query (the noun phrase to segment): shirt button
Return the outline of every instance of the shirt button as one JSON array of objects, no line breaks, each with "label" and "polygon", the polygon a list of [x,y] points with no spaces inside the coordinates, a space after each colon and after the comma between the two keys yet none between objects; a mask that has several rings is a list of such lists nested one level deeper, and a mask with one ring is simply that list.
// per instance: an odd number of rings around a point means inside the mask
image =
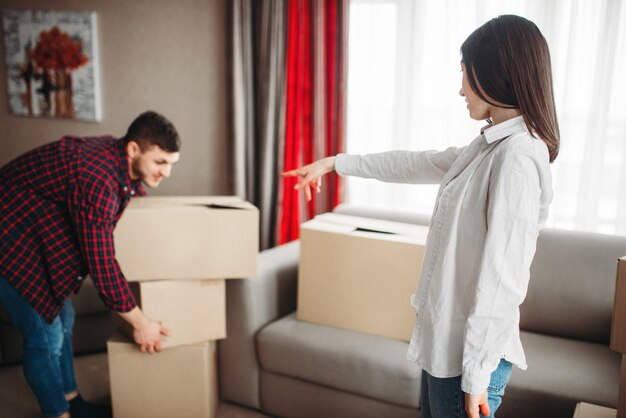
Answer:
[{"label": "shirt button", "polygon": [[128,187],[125,186],[123,189],[124,191],[128,191]]},{"label": "shirt button", "polygon": [[82,281],[83,279],[83,277],[79,275],[77,278],[78,281]]},{"label": "shirt button", "polygon": [[135,191],[131,191],[130,193],[133,197],[135,195]]}]

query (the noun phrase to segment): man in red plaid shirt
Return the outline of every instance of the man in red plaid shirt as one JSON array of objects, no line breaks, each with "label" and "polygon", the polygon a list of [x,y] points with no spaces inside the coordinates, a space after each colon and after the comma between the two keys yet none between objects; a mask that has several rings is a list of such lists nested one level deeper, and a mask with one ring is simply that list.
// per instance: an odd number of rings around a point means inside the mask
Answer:
[{"label": "man in red plaid shirt", "polygon": [[134,120],[123,138],[103,137],[82,138],[69,136],[30,151],[0,169],[0,302],[24,338],[23,353],[23,366],[26,379],[35,394],[45,417],[97,418],[111,415],[110,409],[85,402],[79,395],[74,375],[71,339],[74,317],[74,311],[68,296],[78,291],[85,277],[89,275],[105,305],[120,315],[134,327],[134,339],[142,351],[153,353],[160,350],[160,336],[170,332],[158,323],[146,318],[136,303],[115,257],[112,231],[132,196],[144,195],[143,185],[156,188],[162,179],[169,176],[173,165],[179,158],[180,141],[174,126],[164,117],[154,112],[145,112]]}]

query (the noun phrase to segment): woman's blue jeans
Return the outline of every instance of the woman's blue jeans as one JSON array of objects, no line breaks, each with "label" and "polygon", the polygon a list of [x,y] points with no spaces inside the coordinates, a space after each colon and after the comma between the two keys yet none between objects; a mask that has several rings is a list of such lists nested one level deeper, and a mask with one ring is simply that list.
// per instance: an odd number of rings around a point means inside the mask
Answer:
[{"label": "woman's blue jeans", "polygon": [[60,416],[70,408],[65,395],[77,390],[73,365],[72,338],[72,332],[74,324],[74,310],[70,300],[66,300],[60,313],[51,324],[47,323],[17,292],[4,278],[0,276],[0,301],[13,323],[23,336],[23,370],[27,381],[38,400],[44,417],[53,417]]},{"label": "woman's blue jeans", "polygon": [[[468,418],[465,409],[465,395],[461,388],[461,376],[448,378],[437,378],[432,376],[423,370],[421,381],[421,418]],[[502,359],[497,368],[491,375],[489,386],[487,390],[488,394],[488,401],[491,415],[484,418],[493,418],[497,409],[501,404],[505,389],[510,377],[512,369],[512,364],[506,360]],[[481,413],[480,417],[485,417]]]}]

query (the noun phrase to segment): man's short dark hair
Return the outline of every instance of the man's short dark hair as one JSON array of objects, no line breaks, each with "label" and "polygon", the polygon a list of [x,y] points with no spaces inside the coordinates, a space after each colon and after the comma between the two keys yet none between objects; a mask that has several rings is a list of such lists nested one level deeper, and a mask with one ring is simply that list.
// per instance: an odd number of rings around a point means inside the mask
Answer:
[{"label": "man's short dark hair", "polygon": [[156,145],[163,150],[169,152],[179,152],[180,148],[180,139],[174,126],[168,119],[154,111],[147,111],[138,116],[130,125],[123,140],[127,142],[132,140],[139,144],[143,151],[152,145]]}]

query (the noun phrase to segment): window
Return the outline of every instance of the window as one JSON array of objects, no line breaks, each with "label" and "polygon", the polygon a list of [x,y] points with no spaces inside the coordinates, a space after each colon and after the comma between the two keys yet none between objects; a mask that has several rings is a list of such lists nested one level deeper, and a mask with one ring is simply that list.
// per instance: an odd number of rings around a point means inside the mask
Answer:
[{"label": "window", "polygon": [[[459,47],[469,34],[487,20],[500,14],[517,14],[527,17],[537,24],[548,41],[551,51],[556,103],[561,133],[561,152],[552,167],[555,195],[548,224],[553,227],[619,234],[626,234],[626,117],[620,102],[626,95],[626,6],[620,1],[525,1],[352,0],[350,5],[349,44],[347,153],[362,154],[398,149],[423,150],[465,145],[470,142],[484,124],[470,119],[463,99],[458,95],[461,81]],[[356,204],[384,207],[398,207],[431,214],[438,186],[388,184],[371,180],[347,178],[347,202]]]}]

